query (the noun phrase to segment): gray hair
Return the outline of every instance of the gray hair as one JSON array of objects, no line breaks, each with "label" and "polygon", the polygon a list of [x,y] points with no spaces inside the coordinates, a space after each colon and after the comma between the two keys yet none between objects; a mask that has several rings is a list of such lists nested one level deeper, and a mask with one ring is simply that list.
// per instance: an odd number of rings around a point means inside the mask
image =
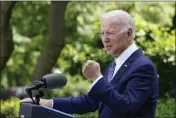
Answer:
[{"label": "gray hair", "polygon": [[109,17],[115,17],[116,19],[116,20],[120,21],[120,25],[121,31],[122,32],[126,31],[129,27],[130,28],[132,29],[132,37],[134,40],[135,36],[135,24],[133,19],[132,16],[125,11],[123,10],[115,10],[108,12],[102,16],[102,18]]}]

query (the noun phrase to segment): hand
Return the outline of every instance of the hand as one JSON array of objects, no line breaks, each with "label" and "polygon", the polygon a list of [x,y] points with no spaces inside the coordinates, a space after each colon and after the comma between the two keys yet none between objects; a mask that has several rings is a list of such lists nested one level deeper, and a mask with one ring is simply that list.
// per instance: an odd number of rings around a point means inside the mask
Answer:
[{"label": "hand", "polygon": [[102,76],[99,63],[96,62],[92,60],[88,60],[84,67],[82,71],[83,74],[87,79],[95,81],[93,80],[96,80],[101,74]]},{"label": "hand", "polygon": [[[51,109],[52,105],[51,107],[52,101],[51,100],[45,99],[40,99],[40,103],[39,101],[40,106],[43,106],[50,107]],[[20,99],[20,103],[25,103],[25,102],[29,103],[33,103],[31,99],[32,98],[26,98],[21,100]],[[33,98],[34,100],[36,99],[34,98]]]}]

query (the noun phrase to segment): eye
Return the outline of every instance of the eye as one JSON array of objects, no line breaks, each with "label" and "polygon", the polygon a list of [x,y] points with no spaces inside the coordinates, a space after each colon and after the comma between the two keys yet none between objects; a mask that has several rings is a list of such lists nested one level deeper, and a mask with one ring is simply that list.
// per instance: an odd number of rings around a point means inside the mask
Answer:
[{"label": "eye", "polygon": [[99,32],[101,33],[99,34],[103,36],[104,34],[108,35],[112,35],[116,33],[114,32],[106,32],[102,31],[103,32]]},{"label": "eye", "polygon": [[100,35],[104,35],[104,32],[100,32]]},{"label": "eye", "polygon": [[107,35],[110,35],[116,33],[114,32],[107,32]]}]

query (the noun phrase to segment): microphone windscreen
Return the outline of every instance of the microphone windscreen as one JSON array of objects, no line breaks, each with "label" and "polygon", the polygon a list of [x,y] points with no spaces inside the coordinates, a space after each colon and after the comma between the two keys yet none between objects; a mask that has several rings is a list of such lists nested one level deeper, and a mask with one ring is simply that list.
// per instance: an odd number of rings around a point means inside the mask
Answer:
[{"label": "microphone windscreen", "polygon": [[67,82],[67,79],[65,75],[61,73],[51,73],[53,74],[48,74],[44,76],[43,77],[43,78],[46,82],[47,87],[45,88],[53,89],[57,88],[61,88],[65,86]]}]

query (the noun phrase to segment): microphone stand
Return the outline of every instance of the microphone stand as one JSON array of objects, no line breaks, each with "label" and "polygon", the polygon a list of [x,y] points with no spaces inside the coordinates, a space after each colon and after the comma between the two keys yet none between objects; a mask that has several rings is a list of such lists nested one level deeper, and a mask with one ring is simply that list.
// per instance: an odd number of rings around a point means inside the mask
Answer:
[{"label": "microphone stand", "polygon": [[44,92],[40,89],[37,89],[38,90],[38,94],[36,95],[35,96],[35,101],[34,101],[32,93],[33,92],[31,91],[36,89],[31,89],[30,87],[28,88],[25,89],[25,90],[27,94],[31,99],[33,102],[33,104],[35,104],[39,105],[40,100],[41,99],[39,98],[44,96]]},{"label": "microphone stand", "polygon": [[35,103],[35,102],[32,97],[32,90],[29,88],[31,87],[25,89],[25,90],[27,94],[31,99],[33,102],[34,105]]},{"label": "microphone stand", "polygon": [[36,89],[38,90],[38,93],[35,97],[35,102],[37,105],[41,105],[39,104],[40,100],[40,97],[44,96],[44,92],[40,89]]}]

